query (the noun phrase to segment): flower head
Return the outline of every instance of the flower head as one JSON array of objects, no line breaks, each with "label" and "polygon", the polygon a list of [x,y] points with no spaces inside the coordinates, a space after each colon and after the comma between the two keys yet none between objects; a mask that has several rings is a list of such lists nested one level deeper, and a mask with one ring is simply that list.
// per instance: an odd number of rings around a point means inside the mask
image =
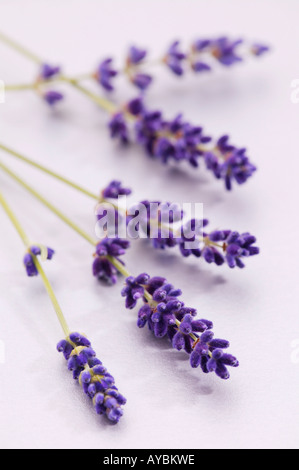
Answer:
[{"label": "flower head", "polygon": [[124,254],[130,245],[130,241],[118,238],[105,238],[97,244],[96,249],[95,258],[93,264],[93,275],[99,279],[104,281],[110,284],[114,284],[117,282],[118,272],[111,259],[114,258],[123,265],[124,263],[118,258]]},{"label": "flower head", "polygon": [[113,60],[112,58],[108,58],[100,63],[96,72],[95,77],[98,82],[105,90],[109,92],[114,90],[112,83],[113,78],[119,73],[117,71],[113,69],[112,64]]},{"label": "flower head", "polygon": [[152,81],[152,77],[148,74],[141,73],[137,73],[133,75],[132,74],[131,80],[134,85],[142,91],[146,90],[148,88]]},{"label": "flower head", "polygon": [[145,272],[135,278],[131,277],[127,278],[122,294],[126,299],[126,307],[130,309],[134,308],[139,300],[142,300],[143,304],[138,313],[137,327],[144,328],[147,324],[150,331],[158,338],[168,337],[174,349],[185,350],[190,357],[190,363],[193,368],[200,366],[205,373],[214,372],[222,379],[229,379],[229,374],[226,366],[238,367],[238,360],[232,356],[225,354],[223,350],[229,348],[229,342],[221,339],[214,339],[213,324],[208,320],[196,318],[196,310],[185,306],[184,302],[180,300],[181,290],[176,288],[165,279],[160,277],[151,278]]},{"label": "flower head", "polygon": [[[183,213],[177,210],[178,218],[172,218],[172,213],[166,211],[173,206],[168,203],[164,206],[157,203],[152,203],[148,201],[144,201],[139,205],[147,210],[140,211],[139,206],[135,206],[141,215],[141,229],[146,236],[151,239],[154,249],[161,249],[179,247],[180,252],[183,257],[195,256],[197,258],[203,258],[208,264],[215,263],[218,267],[226,263],[231,268],[244,268],[244,259],[259,254],[259,248],[255,246],[256,238],[247,232],[242,234],[229,230],[217,230],[209,233],[205,230],[209,222],[207,219],[202,220],[192,219],[186,222],[183,221]],[[174,228],[173,222],[182,221],[178,227]],[[152,206],[158,206],[157,212],[151,210]],[[165,213],[159,209],[159,207],[164,207]],[[130,216],[126,221],[130,223]]]},{"label": "flower head", "polygon": [[166,57],[165,55],[164,61],[168,67],[172,70],[173,73],[179,76],[183,75],[184,71],[182,64],[185,60],[187,55],[180,51],[179,46],[180,46],[180,42],[179,41],[175,41],[170,47],[167,52]]},{"label": "flower head", "polygon": [[118,139],[121,143],[126,144],[129,142],[129,132],[126,120],[123,113],[119,112],[119,113],[114,114],[108,124],[110,131],[111,138],[116,139]]},{"label": "flower head", "polygon": [[31,277],[38,276],[38,271],[35,265],[33,255],[36,256],[42,256],[42,259],[47,260],[51,260],[53,257],[55,253],[53,249],[43,246],[31,246],[28,251],[24,257],[23,262],[28,276]]},{"label": "flower head", "polygon": [[237,53],[237,47],[243,43],[243,39],[232,40],[226,37],[222,37],[211,42],[211,48],[212,54],[223,66],[230,66],[238,62],[242,61],[242,59]]},{"label": "flower head", "polygon": [[184,120],[181,113],[171,120],[166,120],[160,110],[151,111],[147,110],[142,99],[138,98],[126,104],[125,108],[126,112],[115,115],[109,125],[112,137],[120,139],[124,143],[128,142],[129,127],[130,121],[134,121],[135,139],[145,150],[149,156],[158,160],[165,164],[172,162],[179,163],[185,161],[196,169],[200,164],[200,160],[204,161],[207,169],[218,179],[224,180],[226,190],[231,190],[233,183],[243,184],[256,172],[256,167],[250,161],[245,148],[238,148],[229,142],[229,136],[225,135],[217,139],[213,139],[204,133],[203,127],[196,125]]},{"label": "flower head", "polygon": [[64,98],[64,96],[62,93],[52,90],[47,90],[49,91],[45,91],[42,96],[43,96],[44,101],[52,107],[53,106]]},{"label": "flower head", "polygon": [[42,64],[39,74],[39,80],[48,80],[53,78],[60,74],[61,70],[62,69],[58,66],[54,66],[44,63],[46,64]]},{"label": "flower head", "polygon": [[162,163],[167,164],[171,159],[177,162],[185,160],[193,167],[198,167],[198,159],[202,154],[201,145],[209,142],[211,138],[204,135],[202,127],[195,126],[183,120],[181,113],[170,121],[166,121],[160,111],[144,111],[138,118],[135,128],[136,136],[137,141],[142,145],[150,155],[159,159]]},{"label": "flower head", "polygon": [[129,51],[127,59],[127,62],[131,65],[137,65],[139,64],[146,58],[147,54],[147,50],[132,46]]},{"label": "flower head", "polygon": [[229,143],[229,136],[225,135],[218,140],[215,149],[204,153],[204,157],[207,169],[211,170],[217,179],[223,179],[227,190],[232,190],[232,182],[234,181],[238,184],[244,184],[253,174],[257,170],[256,166],[251,163],[246,153],[246,148],[241,148],[239,149]]},{"label": "flower head", "polygon": [[130,188],[127,188],[123,187],[121,181],[116,180],[112,180],[109,184],[102,192],[102,196],[106,199],[116,199],[121,196],[128,195],[130,195],[132,191]]},{"label": "flower head", "polygon": [[267,46],[263,44],[259,43],[256,43],[251,46],[251,53],[255,56],[259,57],[263,55],[270,50],[269,46]]},{"label": "flower head", "polygon": [[122,405],[126,404],[126,399],[120,394],[115,384],[115,380],[108,372],[99,359],[97,359],[95,351],[93,350],[89,341],[86,337],[78,333],[71,333],[66,339],[59,342],[57,346],[57,350],[62,353],[67,361],[68,369],[73,372],[73,378],[79,382],[85,393],[93,402],[95,409],[98,414],[104,414],[111,421],[116,424],[120,419],[123,414]]},{"label": "flower head", "polygon": [[141,71],[140,70],[140,66],[143,62],[147,55],[147,50],[143,49],[132,46],[129,51],[126,62],[126,71],[131,82],[138,88],[142,91],[146,90],[152,81],[152,76]]}]

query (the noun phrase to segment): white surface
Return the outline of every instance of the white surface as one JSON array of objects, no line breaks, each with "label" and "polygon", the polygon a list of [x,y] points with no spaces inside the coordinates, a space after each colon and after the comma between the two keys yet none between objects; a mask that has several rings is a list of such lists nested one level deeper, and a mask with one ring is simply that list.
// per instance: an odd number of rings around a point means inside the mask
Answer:
[{"label": "white surface", "polygon": [[[0,140],[96,191],[112,178],[119,178],[135,188],[135,200],[146,198],[205,202],[205,214],[211,221],[211,226],[248,230],[257,235],[263,254],[248,261],[244,272],[207,266],[195,259],[185,263],[176,252],[158,253],[138,242],[127,257],[128,268],[135,273],[146,271],[153,275],[164,275],[183,289],[185,301],[199,309],[199,315],[214,320],[216,335],[231,340],[231,351],[240,359],[241,367],[233,372],[229,383],[191,370],[185,354],[173,351],[168,344],[135,327],[136,312],[125,311],[119,292],[121,286],[103,288],[91,277],[92,248],[4,175],[0,175],[2,189],[34,240],[55,247],[58,256],[45,267],[72,328],[86,332],[100,357],[117,379],[118,386],[128,399],[124,417],[116,428],[95,414],[90,403],[68,373],[63,358],[56,353],[55,345],[62,335],[40,280],[26,279],[21,262],[23,247],[4,213],[0,211],[1,236],[0,293],[0,339],[5,345],[5,360],[0,360],[1,400],[0,446],[6,448],[276,448],[298,447],[298,407],[299,365],[295,347],[299,338],[298,303],[298,134],[299,106],[291,103],[291,81],[299,77],[299,2],[288,0],[213,1],[93,0],[0,0],[1,29],[51,62],[64,64],[68,74],[85,72],[101,58],[111,54],[120,60],[128,45],[134,43],[146,46],[158,55],[176,36],[186,43],[194,38],[226,33],[272,44],[274,51],[262,60],[252,60],[229,71],[221,69],[206,78],[186,77],[181,81],[162,71],[149,94],[148,103],[165,110],[169,117],[182,110],[192,122],[204,124],[208,133],[215,135],[230,132],[236,145],[248,145],[251,158],[260,169],[251,182],[229,194],[203,170],[198,172],[167,169],[148,159],[135,147],[122,151],[110,141],[105,128],[106,116],[84,97],[67,88],[68,99],[53,113],[31,92],[8,94],[6,104],[0,104]],[[92,201],[20,164],[1,153],[1,157],[63,208],[87,230],[93,233]],[[1,45],[1,78],[8,83],[26,82],[34,76],[36,67]]]}]

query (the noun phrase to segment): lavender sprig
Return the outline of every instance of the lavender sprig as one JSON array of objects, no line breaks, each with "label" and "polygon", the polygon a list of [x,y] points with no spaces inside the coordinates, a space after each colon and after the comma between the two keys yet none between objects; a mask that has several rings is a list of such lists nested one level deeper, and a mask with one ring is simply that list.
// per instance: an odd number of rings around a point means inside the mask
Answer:
[{"label": "lavender sprig", "polygon": [[[75,224],[59,210],[8,168],[0,162],[1,168],[36,197],[66,223],[96,248],[93,265],[93,272],[95,276],[112,284],[116,282],[118,278],[117,272],[121,272],[121,267],[125,265],[120,258],[130,246],[130,242],[118,236],[118,226],[123,220],[128,228],[135,211],[139,211],[141,207],[144,211],[140,211],[140,227],[147,238],[152,237],[153,248],[162,249],[178,247],[183,257],[193,256],[204,259],[209,264],[214,263],[219,266],[227,263],[230,268],[238,267],[244,268],[244,260],[259,253],[259,248],[255,246],[256,238],[248,232],[241,233],[227,229],[207,232],[208,219],[200,220],[192,219],[185,223],[183,219],[184,214],[179,207],[174,212],[174,204],[155,202],[155,216],[153,220],[151,209],[152,202],[146,201],[131,207],[129,213],[126,213],[113,202],[120,196],[125,196],[131,194],[131,189],[123,186],[121,182],[114,180],[105,188],[101,191],[100,200],[96,194],[87,190],[43,166],[0,144],[0,148],[19,159],[33,166],[86,195],[98,201],[96,216],[99,221],[107,215],[111,222],[115,235],[111,236],[107,226],[103,227],[110,238],[105,238],[99,242],[95,240]],[[180,221],[180,226],[176,228],[172,224]],[[112,263],[112,259],[116,261],[116,266]],[[192,247],[188,246],[192,241]]]},{"label": "lavender sprig", "polygon": [[[113,203],[113,195],[131,194],[130,188],[123,188],[121,181],[113,181],[101,193],[108,196],[101,200],[97,208],[97,219],[101,220],[110,210],[111,221],[114,229],[119,227],[120,220],[125,223],[130,235],[134,238],[135,233],[130,234],[130,230],[135,230],[135,226],[129,227],[138,214],[138,231],[150,239],[154,248],[163,250],[170,248],[178,247],[182,256],[187,257],[193,256],[204,259],[208,264],[215,263],[218,267],[226,263],[231,268],[245,268],[244,260],[255,255],[259,254],[259,248],[255,246],[256,238],[248,232],[242,233],[226,229],[207,232],[206,228],[210,222],[206,219],[201,220],[193,219],[184,222],[184,212],[175,204],[144,200],[140,203],[134,205],[124,214],[118,206]],[[109,244],[107,240],[100,243],[101,250],[104,243],[104,255],[124,254],[124,240],[118,240],[114,238],[110,242],[110,246],[114,247],[115,253],[108,253],[106,248]],[[115,192],[110,190],[116,187],[122,189]],[[117,243],[122,244],[119,252]],[[110,277],[116,280],[115,273]],[[109,266],[105,257],[104,264]],[[109,273],[111,268],[106,268]],[[105,203],[109,204],[108,209]]]},{"label": "lavender sprig", "polygon": [[[207,233],[205,228],[210,222],[206,219],[202,220],[192,219],[174,230],[171,218],[167,223],[163,222],[163,207],[172,206],[169,202],[165,205],[155,201],[159,206],[158,218],[151,219],[150,208],[152,203],[148,201],[142,201],[141,206],[148,209],[144,215],[144,211],[140,210],[140,204],[135,210],[145,218],[142,225],[143,231],[152,242],[152,246],[156,249],[162,249],[179,247],[180,252],[183,257],[195,256],[197,258],[202,257],[208,264],[215,263],[218,267],[226,263],[231,269],[236,267],[245,268],[244,259],[259,254],[259,248],[255,246],[256,238],[247,232],[241,234],[238,232],[230,230],[218,230]],[[127,216],[128,225],[133,216]],[[170,214],[166,211],[167,216]]]},{"label": "lavender sprig", "polygon": [[195,309],[187,307],[179,298],[182,294],[181,290],[173,287],[165,278],[157,277],[152,278],[147,274],[143,273],[134,278],[130,276],[126,280],[126,285],[122,291],[122,295],[126,300],[126,308],[131,309],[135,307],[138,301],[142,300],[143,304],[138,313],[137,327],[144,328],[147,324],[150,331],[158,338],[168,338],[171,342],[174,349],[183,350],[190,356],[190,363],[192,368],[200,367],[204,373],[215,372],[218,377],[225,380],[229,379],[230,375],[227,366],[238,367],[239,363],[235,357],[224,352],[229,346],[229,341],[214,338],[213,323],[207,320],[196,318],[197,313]]},{"label": "lavender sprig", "polygon": [[[185,50],[181,49],[180,41],[177,40],[172,43],[161,59],[154,62],[165,66],[175,75],[180,77],[184,75],[188,69],[198,74],[212,71],[215,64],[226,67],[230,67],[243,61],[245,57],[250,56],[260,57],[269,51],[269,47],[261,43],[249,43],[241,39],[235,40],[225,36],[211,39],[201,38],[194,41],[190,47]],[[129,50],[125,62],[125,66],[123,72],[130,82],[140,90],[145,91],[153,81],[154,77],[145,71],[152,64],[148,59],[148,50],[133,45]],[[111,57],[100,64],[99,68],[107,67],[109,64],[108,76],[108,80],[103,81],[97,80],[107,91],[113,91],[114,87],[111,82],[115,76],[121,74],[121,70],[115,68],[111,69],[113,60]],[[97,78],[97,72],[94,77]]]},{"label": "lavender sprig", "polygon": [[115,380],[108,372],[101,362],[96,356],[96,354],[92,348],[89,340],[84,336],[78,333],[71,333],[66,339],[59,342],[57,346],[57,350],[63,353],[68,365],[68,369],[73,372],[73,379],[78,380],[84,392],[92,401],[96,412],[101,415],[105,414],[109,420],[114,423],[118,423],[123,413],[121,406],[125,404],[126,400],[119,392],[115,384]]},{"label": "lavender sprig", "polygon": [[164,118],[161,111],[148,111],[140,97],[129,102],[125,107],[125,111],[116,113],[109,123],[111,137],[118,140],[122,143],[127,143],[129,139],[130,127],[133,120],[133,126],[135,141],[142,146],[149,156],[165,164],[172,162],[178,164],[184,161],[190,164],[194,168],[198,168],[201,159],[207,168],[216,178],[224,181],[227,190],[231,190],[234,182],[240,185],[245,183],[256,171],[256,167],[250,161],[246,153],[246,148],[239,148],[229,143],[229,136],[225,135],[216,140],[205,134],[201,126],[196,126],[184,120],[181,114],[169,121]]}]

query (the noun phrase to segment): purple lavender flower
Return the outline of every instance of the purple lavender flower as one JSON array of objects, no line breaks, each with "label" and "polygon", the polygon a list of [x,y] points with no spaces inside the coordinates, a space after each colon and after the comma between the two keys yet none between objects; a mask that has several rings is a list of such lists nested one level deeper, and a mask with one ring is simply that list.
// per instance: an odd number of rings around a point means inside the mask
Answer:
[{"label": "purple lavender flower", "polygon": [[199,39],[195,41],[194,42],[192,45],[192,50],[195,52],[200,52],[207,51],[211,45],[211,42],[213,42],[209,39]]},{"label": "purple lavender flower", "polygon": [[32,255],[36,256],[43,255],[44,259],[50,260],[52,259],[55,253],[51,248],[45,247],[35,246],[31,246],[28,252],[24,257],[23,261],[28,276],[31,277],[38,276],[38,271],[35,265],[34,260]]},{"label": "purple lavender flower", "polygon": [[150,331],[158,338],[168,337],[171,341],[173,347],[178,350],[185,350],[190,357],[190,363],[193,368],[200,366],[205,373],[214,372],[222,379],[227,379],[230,377],[226,366],[238,367],[239,363],[233,356],[224,353],[223,349],[227,349],[229,345],[228,341],[220,339],[214,339],[214,335],[212,331],[214,325],[210,321],[196,318],[196,310],[185,306],[183,302],[177,298],[182,294],[181,290],[175,288],[163,278],[159,277],[150,278],[150,276],[144,273],[135,278],[131,277],[126,279],[126,285],[122,292],[122,296],[126,298],[126,308],[131,309],[135,307],[140,298],[143,302],[143,306],[139,309],[137,325],[140,328],[144,328],[147,324]]},{"label": "purple lavender flower", "polygon": [[[151,241],[154,248],[159,249],[173,248],[178,246],[183,257],[194,256],[198,258],[203,258],[208,264],[215,263],[218,267],[226,263],[231,268],[237,267],[244,268],[244,259],[259,254],[259,248],[255,246],[256,238],[247,232],[242,234],[228,230],[218,230],[207,233],[206,228],[209,222],[207,219],[202,220],[192,219],[187,222],[183,220],[184,214],[179,208],[175,209],[174,205],[170,203],[162,204],[156,201],[144,201],[132,207],[126,220],[129,227],[136,214],[138,214],[138,229]],[[181,224],[175,228],[173,223],[181,221]]]},{"label": "purple lavender flower", "polygon": [[102,192],[102,194],[103,198],[108,199],[116,199],[121,196],[126,195],[126,196],[132,194],[132,189],[123,187],[121,182],[116,180],[112,180],[109,184]]},{"label": "purple lavender flower", "polygon": [[129,53],[127,59],[127,63],[131,65],[131,64],[136,65],[140,64],[146,57],[147,55],[147,50],[132,46],[129,51]]},{"label": "purple lavender flower", "polygon": [[42,80],[49,80],[55,77],[60,74],[61,70],[62,69],[58,66],[52,66],[48,64],[44,63],[46,64],[42,64],[39,74],[39,79]]},{"label": "purple lavender flower", "polygon": [[85,393],[93,402],[96,412],[101,415],[104,414],[114,424],[118,423],[123,414],[122,405],[126,404],[126,399],[120,394],[115,384],[115,380],[108,372],[100,360],[96,358],[96,354],[92,348],[88,339],[84,336],[78,333],[71,333],[68,338],[59,342],[57,346],[57,350],[63,353],[68,365],[68,369],[72,371],[74,379],[79,381]]},{"label": "purple lavender flower", "polygon": [[238,50],[240,45],[244,44],[244,48],[248,48],[250,53],[256,56],[260,56],[269,51],[269,47],[259,43],[256,43],[252,45],[246,45],[242,39],[233,40],[227,37],[222,37],[214,39],[197,39],[192,45],[189,59],[192,69],[196,72],[202,72],[211,70],[211,65],[206,60],[210,57],[216,59],[221,64],[225,66],[231,66],[242,61],[243,60]]},{"label": "purple lavender flower", "polygon": [[[190,363],[192,368],[197,368],[200,366],[203,372],[207,374],[208,373],[215,372],[217,376],[224,380],[230,379],[230,375],[227,366],[235,367],[239,367],[239,362],[234,356],[224,353],[223,349],[229,348],[229,343],[224,340],[214,339],[214,333],[209,330],[202,334],[200,339],[193,348],[190,358]],[[216,347],[217,344],[222,344],[222,349]]]},{"label": "purple lavender flower", "polygon": [[253,246],[257,239],[249,233],[240,234],[237,232],[230,232],[225,242],[226,244],[226,261],[230,268],[234,268],[236,265],[240,268],[244,268],[244,264],[243,259],[244,258],[259,254],[259,247]]},{"label": "purple lavender flower", "polygon": [[208,72],[212,70],[211,66],[208,64],[204,62],[200,61],[195,61],[193,62],[192,63],[192,67],[193,71],[197,73]]},{"label": "purple lavender flower", "polygon": [[232,180],[239,184],[244,184],[253,174],[257,169],[249,160],[246,154],[246,148],[239,149],[229,143],[229,136],[225,135],[218,140],[215,149],[204,153],[204,157],[207,169],[211,170],[217,179],[223,179],[227,190],[232,190]]},{"label": "purple lavender flower", "polygon": [[[181,50],[180,45],[180,41],[175,41],[171,44],[162,60],[160,62],[167,66],[175,75],[182,76],[185,72],[184,67],[185,63],[190,65],[192,70],[196,73],[203,73],[211,71],[213,63],[216,60],[220,64],[227,67],[231,66],[243,60],[243,51],[239,50],[239,46],[243,43],[244,54],[249,51],[249,53],[255,56],[260,56],[265,54],[270,48],[260,43],[249,44],[241,39],[236,40],[226,37],[196,39],[186,51]],[[153,80],[153,76],[147,73],[143,70],[148,54],[148,50],[133,45],[129,50],[126,58],[124,70],[125,74],[133,85],[143,92],[149,87]],[[108,91],[113,91],[112,80],[118,73],[112,66],[110,57],[101,63],[95,75],[96,80]]]},{"label": "purple lavender flower", "polygon": [[95,77],[98,82],[106,91],[110,92],[114,90],[112,83],[113,78],[119,73],[117,71],[113,69],[112,65],[113,59],[109,58],[100,63],[100,64],[95,74]]},{"label": "purple lavender flower", "polygon": [[[181,114],[177,115],[173,120],[165,120],[161,111],[147,111],[142,99],[138,98],[126,104],[126,114],[122,113],[116,115],[109,124],[112,137],[119,138],[122,142],[127,143],[128,135],[129,117],[135,122],[134,127],[136,140],[146,151],[149,156],[167,164],[172,161],[178,163],[185,161],[195,168],[199,166],[200,159],[204,160],[206,167],[218,179],[222,179],[227,190],[231,190],[233,182],[243,185],[254,173],[257,169],[250,161],[245,148],[238,148],[230,144],[229,136],[225,135],[214,142],[210,136],[205,135],[201,126],[196,126],[184,120]],[[210,146],[206,145],[211,142]]]},{"label": "purple lavender flower", "polygon": [[166,57],[165,55],[164,61],[169,68],[173,71],[173,73],[179,76],[183,75],[184,71],[182,64],[185,60],[186,58],[186,54],[182,53],[179,49],[180,43],[179,41],[175,41],[170,47],[167,52]]},{"label": "purple lavender flower", "polygon": [[124,264],[119,257],[125,254],[126,250],[130,247],[130,242],[127,240],[116,238],[106,238],[99,242],[96,248],[95,258],[93,264],[93,275],[99,279],[104,281],[111,285],[117,283],[118,271],[108,257],[112,257],[122,264]]},{"label": "purple lavender flower", "polygon": [[113,139],[117,139],[123,144],[127,144],[129,141],[129,133],[127,123],[123,113],[119,112],[114,115],[108,124],[109,130],[110,128],[110,134]]},{"label": "purple lavender flower", "polygon": [[263,45],[265,44],[258,43],[256,43],[252,45],[251,49],[251,53],[255,56],[259,57],[263,55],[270,50],[269,46]]},{"label": "purple lavender flower", "polygon": [[144,146],[149,155],[158,159],[166,165],[171,159],[177,162],[184,160],[188,161],[192,167],[198,167],[198,159],[203,153],[201,145],[205,144],[212,139],[204,135],[202,127],[194,126],[187,122],[183,121],[181,114],[171,121],[164,120],[161,112],[157,111],[144,111],[139,117],[135,126],[136,138],[139,143]]},{"label": "purple lavender flower", "polygon": [[126,109],[128,113],[135,117],[140,115],[144,110],[144,105],[142,97],[138,97],[130,101],[126,104]]},{"label": "purple lavender flower", "polygon": [[237,55],[237,49],[239,45],[243,43],[242,39],[235,40],[231,40],[226,37],[222,37],[212,42],[211,47],[212,54],[222,65],[226,66],[230,66],[238,62],[242,61],[241,57]]},{"label": "purple lavender flower", "polygon": [[132,74],[131,80],[134,85],[142,91],[146,90],[148,88],[152,81],[152,77],[148,74],[141,73],[137,73],[133,75]]},{"label": "purple lavender flower", "polygon": [[126,71],[129,77],[131,82],[138,88],[142,91],[146,90],[152,82],[152,76],[148,74],[144,73],[140,71],[140,66],[147,55],[147,50],[143,49],[132,46],[129,51],[129,53],[126,62]]},{"label": "purple lavender flower", "polygon": [[53,106],[64,98],[63,94],[62,94],[59,92],[53,90],[49,90],[45,92],[42,94],[43,98],[51,107]]},{"label": "purple lavender flower", "polygon": [[121,293],[122,296],[126,297],[126,308],[131,309],[135,307],[139,298],[143,297],[144,293],[144,285],[149,281],[150,277],[145,273],[143,273],[136,277],[137,278],[131,277],[126,278],[126,285],[123,289]]}]

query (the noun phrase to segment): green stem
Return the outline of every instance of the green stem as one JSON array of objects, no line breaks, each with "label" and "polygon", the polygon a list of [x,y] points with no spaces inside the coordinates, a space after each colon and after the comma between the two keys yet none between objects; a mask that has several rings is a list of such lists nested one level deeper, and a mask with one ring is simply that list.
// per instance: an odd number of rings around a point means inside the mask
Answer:
[{"label": "green stem", "polygon": [[28,90],[32,90],[36,88],[36,83],[31,83],[27,84],[23,84],[9,85],[5,85],[5,91],[19,91]]},{"label": "green stem", "polygon": [[92,198],[97,200],[99,199],[97,195],[89,191],[74,183],[53,171],[39,164],[10,148],[0,143],[0,149],[4,151],[14,157],[38,169],[51,176],[64,183],[86,195]]},{"label": "green stem", "polygon": [[22,186],[43,204],[74,230],[94,246],[97,246],[97,241],[91,237],[91,236],[78,226],[58,209],[31,186],[5,165],[0,161],[0,168],[17,182]]},{"label": "green stem", "polygon": [[30,247],[30,242],[18,219],[16,217],[14,213],[8,204],[2,193],[0,191],[0,202],[3,208],[13,224],[18,233],[26,248],[29,249]]},{"label": "green stem", "polygon": [[0,41],[4,43],[22,55],[26,57],[32,61],[38,64],[42,64],[43,62],[40,58],[24,47],[15,41],[13,40],[3,33],[0,32]]},{"label": "green stem", "polygon": [[[30,185],[21,178],[0,161],[0,168],[12,178],[19,184],[29,192],[43,204],[51,211],[56,215],[66,224],[70,227],[86,240],[93,246],[97,246],[98,241],[94,239],[64,214],[44,197]],[[126,277],[128,277],[131,275],[117,259],[113,257],[109,257],[110,262],[114,265],[117,270]]]},{"label": "green stem", "polygon": [[69,328],[58,301],[55,295],[52,287],[39,261],[36,256],[33,255],[33,257],[34,263],[43,281],[45,287],[52,303],[55,311],[57,315],[59,321],[64,332],[66,337],[68,337],[70,333],[70,329]]},{"label": "green stem", "polygon": [[43,281],[45,287],[52,303],[58,319],[64,332],[66,337],[69,336],[70,332],[69,328],[58,301],[51,285],[39,261],[35,255],[31,252],[30,247],[30,243],[28,238],[20,223],[4,197],[0,191],[0,203],[20,236],[25,246],[29,251],[31,255],[35,265]]},{"label": "green stem", "polygon": [[66,76],[60,76],[61,80],[66,82],[77,90],[84,94],[86,96],[94,102],[99,106],[110,114],[114,114],[117,110],[118,109],[116,105],[110,101],[91,91],[89,89],[78,83],[76,79],[70,78]]}]

